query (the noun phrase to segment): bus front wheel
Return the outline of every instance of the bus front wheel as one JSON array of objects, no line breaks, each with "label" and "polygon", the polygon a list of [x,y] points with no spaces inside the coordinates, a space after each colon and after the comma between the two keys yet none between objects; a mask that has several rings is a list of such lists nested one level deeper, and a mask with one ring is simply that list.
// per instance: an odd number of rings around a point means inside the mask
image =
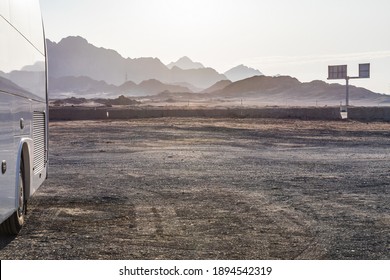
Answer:
[{"label": "bus front wheel", "polygon": [[26,212],[27,206],[27,202],[25,196],[24,171],[24,167],[22,160],[19,172],[18,196],[18,207],[16,211],[5,221],[1,224],[0,231],[6,234],[14,235],[18,234],[22,227],[24,223]]}]

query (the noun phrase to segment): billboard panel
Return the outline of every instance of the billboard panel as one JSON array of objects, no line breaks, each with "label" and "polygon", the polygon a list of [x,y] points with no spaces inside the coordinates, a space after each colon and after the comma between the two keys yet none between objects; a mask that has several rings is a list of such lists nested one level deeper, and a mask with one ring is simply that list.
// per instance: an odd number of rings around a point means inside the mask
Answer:
[{"label": "billboard panel", "polygon": [[366,64],[359,64],[359,78],[370,78],[370,64],[368,63],[364,63]]},{"label": "billboard panel", "polygon": [[347,77],[347,65],[337,65],[333,66],[328,66],[328,79],[346,79]]}]

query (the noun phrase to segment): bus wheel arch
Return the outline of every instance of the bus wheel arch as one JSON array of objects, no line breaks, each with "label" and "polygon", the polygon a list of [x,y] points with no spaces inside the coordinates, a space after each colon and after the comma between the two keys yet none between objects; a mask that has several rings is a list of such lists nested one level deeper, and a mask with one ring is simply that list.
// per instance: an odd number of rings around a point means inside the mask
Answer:
[{"label": "bus wheel arch", "polygon": [[32,164],[30,156],[30,146],[28,142],[24,142],[21,149],[20,150],[20,164],[23,165],[23,172],[24,182],[25,194],[26,200],[30,197],[31,191],[31,178]]}]

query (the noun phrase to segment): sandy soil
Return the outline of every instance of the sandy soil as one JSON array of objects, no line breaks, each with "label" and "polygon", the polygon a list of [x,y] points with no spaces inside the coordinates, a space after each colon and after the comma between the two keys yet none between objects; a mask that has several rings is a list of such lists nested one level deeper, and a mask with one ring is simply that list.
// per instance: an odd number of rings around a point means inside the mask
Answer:
[{"label": "sandy soil", "polygon": [[142,120],[54,122],[50,124],[50,177],[36,194],[30,203],[27,224],[16,238],[1,237],[0,258],[5,259],[390,259],[390,211],[390,123],[335,122],[261,119],[230,119],[162,118]]}]

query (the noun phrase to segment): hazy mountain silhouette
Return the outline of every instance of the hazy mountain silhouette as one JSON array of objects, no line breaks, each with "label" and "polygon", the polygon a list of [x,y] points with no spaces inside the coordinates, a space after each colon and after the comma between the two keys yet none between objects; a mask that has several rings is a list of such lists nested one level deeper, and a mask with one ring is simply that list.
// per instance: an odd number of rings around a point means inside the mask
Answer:
[{"label": "hazy mountain silhouette", "polygon": [[136,96],[141,95],[143,94],[143,90],[140,90],[138,85],[135,83],[131,81],[128,81],[123,84],[117,87],[117,91],[115,92],[120,92],[118,93],[124,94]]},{"label": "hazy mountain silhouette", "polygon": [[[208,95],[212,97],[239,98],[248,98],[268,100],[282,101],[286,104],[292,103],[298,101],[329,101],[336,105],[345,100],[345,86],[338,84],[329,84],[325,82],[317,80],[307,83],[303,83],[296,79],[289,76],[280,76],[276,77],[264,76],[256,76],[232,83],[221,89]],[[351,100],[363,100],[379,102],[383,100],[389,100],[388,96],[372,92],[364,88],[356,87],[351,84],[349,88]]]},{"label": "hazy mountain silhouette", "polygon": [[201,92],[204,90],[201,88],[195,87],[195,86],[189,83],[185,82],[174,82],[176,83],[171,83],[172,85],[176,85],[188,88],[190,91],[195,93],[197,92]]},{"label": "hazy mountain silhouette", "polygon": [[128,58],[124,58],[115,51],[103,48],[99,48],[91,44],[85,39],[81,37],[68,37],[63,39],[58,43],[47,40],[48,59],[49,69],[49,78],[56,78],[68,76],[87,76],[98,81],[102,80],[109,84],[120,85],[128,81],[139,83],[145,80],[155,79],[167,84],[186,82],[200,88],[206,88],[218,81],[227,77],[218,73],[214,70],[210,68],[191,70],[183,70],[177,67],[170,69],[163,64],[158,58],[138,58],[134,59]]},{"label": "hazy mountain silhouette", "polygon": [[224,96],[225,97],[238,97],[238,94],[248,96],[255,96],[261,93],[266,93],[268,94],[284,92],[291,89],[298,88],[301,84],[297,79],[287,76],[274,77],[264,76],[257,76],[234,82],[227,86],[223,89],[219,91],[215,92],[215,94]]},{"label": "hazy mountain silhouette", "polygon": [[234,82],[248,78],[255,76],[258,76],[263,75],[260,71],[246,66],[241,64],[241,65],[235,67],[225,72],[224,74],[227,78],[233,82]]},{"label": "hazy mountain silhouette", "polygon": [[201,63],[197,62],[193,62],[189,57],[185,56],[176,61],[177,62],[172,62],[166,66],[170,69],[171,69],[175,66],[180,68],[184,70],[194,69],[198,69],[205,68]]},{"label": "hazy mountain silhouette", "polygon": [[228,80],[221,80],[210,87],[202,91],[202,93],[212,93],[223,90],[225,88],[229,85],[232,84],[232,81]]},{"label": "hazy mountain silhouette", "polygon": [[61,40],[58,44],[47,40],[49,77],[55,77],[55,78],[67,76],[87,76],[95,80],[101,80],[113,85],[120,85],[129,80],[138,83],[144,80],[154,78],[163,79],[167,74],[168,69],[156,58],[150,58],[126,59],[113,50],[102,48],[98,48],[91,44],[85,39],[81,37],[68,37]]},{"label": "hazy mountain silhouette", "polygon": [[70,76],[65,76],[67,77],[53,78],[51,79],[49,85],[49,91],[52,95],[52,96],[58,93],[75,93],[75,97],[84,95],[88,94],[111,93],[118,93],[118,87],[108,84],[104,81],[97,81],[85,76],[76,77]]},{"label": "hazy mountain silhouette", "polygon": [[144,81],[137,85],[134,82],[128,81],[119,86],[108,84],[104,81],[97,81],[85,76],[78,77],[66,76],[68,77],[52,78],[49,84],[49,91],[53,97],[58,97],[65,93],[72,94],[78,97],[84,97],[87,95],[92,95],[97,96],[100,94],[104,94],[110,96],[116,96],[120,95],[131,96],[136,96],[155,95],[165,91],[169,91],[173,93],[180,92],[192,92],[186,87],[166,84],[154,79]]},{"label": "hazy mountain silhouette", "polygon": [[[54,97],[64,93],[69,93],[81,97],[103,93],[110,96],[142,96],[146,95],[183,97],[187,100],[191,97],[212,98],[216,97],[229,98],[241,98],[246,97],[261,100],[282,100],[288,105],[290,101],[301,100],[326,100],[339,101],[345,99],[345,86],[338,84],[330,84],[320,81],[313,81],[309,83],[302,83],[296,79],[288,76],[270,77],[262,75],[260,71],[241,65],[229,70],[224,75],[211,68],[203,68],[193,69],[195,63],[185,57],[177,61],[182,63],[187,61],[192,69],[182,69],[175,65],[170,69],[157,58],[151,58],[125,59],[115,51],[96,47],[81,37],[68,37],[57,43],[47,40],[48,59],[49,67],[49,97]],[[39,89],[35,85],[37,78],[44,79],[44,72],[38,70],[43,68],[40,63],[30,66],[26,66],[20,71],[13,71],[9,73],[0,72],[2,86],[16,89],[17,85],[32,93]],[[379,101],[390,97],[375,93],[363,88],[350,86],[351,98],[374,100]],[[228,76],[231,81],[227,80]]]},{"label": "hazy mountain silhouette", "polygon": [[204,88],[209,87],[219,81],[227,78],[224,75],[220,74],[215,70],[211,68],[193,69],[184,70],[179,68],[175,66],[170,70],[172,76],[170,84],[175,83],[186,82],[191,84],[197,87]]},{"label": "hazy mountain silhouette", "polygon": [[144,81],[139,84],[139,88],[143,90],[145,95],[154,95],[162,92],[167,91],[174,93],[183,92],[192,92],[186,87],[185,87],[177,85],[171,85],[165,84],[159,81],[154,79],[149,79],[151,80]]}]

